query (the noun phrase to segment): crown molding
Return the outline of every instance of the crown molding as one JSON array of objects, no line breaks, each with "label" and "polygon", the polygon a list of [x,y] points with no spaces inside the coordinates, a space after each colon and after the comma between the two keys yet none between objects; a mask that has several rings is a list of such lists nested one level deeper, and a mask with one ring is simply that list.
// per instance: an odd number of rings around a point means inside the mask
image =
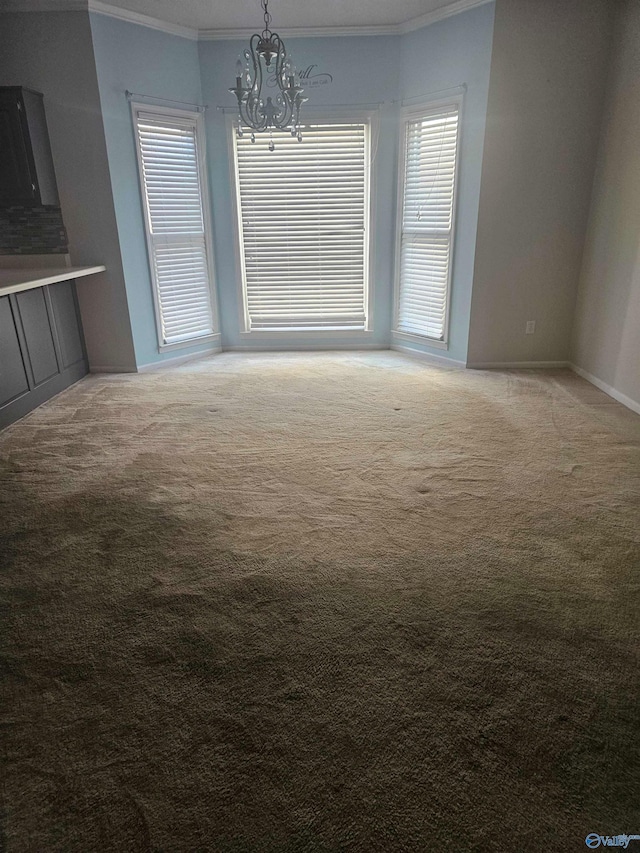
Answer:
[{"label": "crown molding", "polygon": [[[422,29],[445,19],[493,2],[495,0],[454,0],[454,2],[400,24],[363,27],[278,27],[278,34],[285,38],[333,38],[337,36],[396,36]],[[257,30],[244,28],[236,30],[225,30],[207,29],[198,31],[198,37],[200,41],[238,41],[250,38]]]},{"label": "crown molding", "polygon": [[111,17],[170,34],[198,41],[198,30],[193,28],[167,22],[146,15],[110,5],[99,0],[85,0],[85,4],[91,12]]},{"label": "crown molding", "polygon": [[[257,28],[223,29],[197,29],[160,20],[156,18],[111,5],[103,0],[3,0],[2,12],[78,11],[84,10],[122,20],[159,31],[189,39],[206,41],[217,40],[246,40],[255,32]],[[284,38],[308,38],[362,36],[382,36],[399,35],[414,31],[450,17],[494,1],[495,0],[455,0],[445,6],[397,25],[348,26],[338,27],[279,28],[278,33]]]},{"label": "crown molding", "polygon": [[397,32],[401,34],[417,30],[437,22],[464,12],[476,7],[483,6],[495,0],[453,0],[455,1],[445,6],[417,17],[398,25]]},{"label": "crown molding", "polygon": [[[312,38],[350,36],[385,36],[399,34],[398,26],[388,26],[384,25],[376,26],[371,26],[320,27],[298,28],[277,28],[278,34],[284,38]],[[254,27],[252,28],[230,29],[199,29],[199,40],[207,41],[216,40],[248,40],[260,27]]]},{"label": "crown molding", "polygon": [[[361,26],[327,27],[293,28],[278,28],[278,34],[285,38],[304,38],[354,36],[382,36],[399,35],[420,29],[424,27],[474,8],[493,2],[495,0],[455,0],[445,6],[397,25]],[[199,29],[199,40],[207,41],[212,40],[247,40],[257,29],[242,28],[240,29]]]}]

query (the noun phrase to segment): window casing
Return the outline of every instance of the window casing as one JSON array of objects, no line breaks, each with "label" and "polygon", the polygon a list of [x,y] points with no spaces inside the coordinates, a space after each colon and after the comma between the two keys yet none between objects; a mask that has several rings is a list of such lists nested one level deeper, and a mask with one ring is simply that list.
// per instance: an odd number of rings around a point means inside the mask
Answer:
[{"label": "window casing", "polygon": [[201,113],[132,103],[132,108],[149,260],[160,351],[187,346],[213,338],[217,334],[212,257],[212,246],[205,163],[205,148]]},{"label": "window casing", "polygon": [[398,234],[396,250],[396,286],[395,331],[402,336],[417,337],[437,346],[446,346],[447,339],[455,226],[455,209],[459,156],[461,97],[403,111],[399,181]]},{"label": "window casing", "polygon": [[258,136],[253,144],[248,130],[239,139],[233,131],[234,169],[243,306],[242,329],[246,333],[337,332],[365,332],[370,326],[368,288],[370,205],[370,119],[333,117],[327,120],[315,119],[303,129],[302,143],[287,133],[274,133],[275,151],[269,151],[267,136]]}]

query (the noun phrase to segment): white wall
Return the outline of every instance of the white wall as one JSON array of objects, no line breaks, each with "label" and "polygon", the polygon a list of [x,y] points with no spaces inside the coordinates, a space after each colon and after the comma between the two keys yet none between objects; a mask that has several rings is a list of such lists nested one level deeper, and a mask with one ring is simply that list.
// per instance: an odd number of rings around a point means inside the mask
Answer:
[{"label": "white wall", "polygon": [[[469,365],[565,361],[569,358],[572,321],[590,198],[613,21],[614,6],[605,0],[497,0],[483,165],[468,352]],[[535,335],[524,335],[526,320],[536,320]]]},{"label": "white wall", "polygon": [[626,0],[620,7],[615,26],[613,62],[607,93],[585,250],[575,316],[572,362],[620,398],[640,411],[640,1]]},{"label": "white wall", "polygon": [[107,158],[88,12],[7,13],[0,16],[0,85],[20,85],[35,89],[43,94],[63,217],[68,232],[71,260],[74,265],[106,264],[107,272],[78,281],[77,288],[91,369],[132,371],[136,368]]}]

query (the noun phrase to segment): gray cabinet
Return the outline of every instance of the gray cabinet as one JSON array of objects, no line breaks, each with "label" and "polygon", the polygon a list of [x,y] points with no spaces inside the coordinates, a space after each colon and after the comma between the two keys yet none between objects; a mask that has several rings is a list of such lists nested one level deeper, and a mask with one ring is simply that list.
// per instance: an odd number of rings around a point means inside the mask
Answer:
[{"label": "gray cabinet", "polygon": [[0,408],[29,391],[29,386],[19,338],[12,306],[9,296],[0,297]]},{"label": "gray cabinet", "polygon": [[0,429],[21,417],[79,379],[88,372],[74,284],[71,280],[55,284],[0,297]]},{"label": "gray cabinet", "polygon": [[44,287],[17,293],[15,299],[17,304],[26,345],[25,352],[29,361],[34,387],[38,386],[58,373],[59,369],[50,317],[45,299]]},{"label": "gray cabinet", "polygon": [[57,188],[42,95],[23,87],[0,87],[0,206],[59,205]]},{"label": "gray cabinet", "polygon": [[66,369],[84,359],[85,355],[79,315],[73,281],[64,281],[49,286],[48,291],[50,296],[62,363],[62,369]]}]

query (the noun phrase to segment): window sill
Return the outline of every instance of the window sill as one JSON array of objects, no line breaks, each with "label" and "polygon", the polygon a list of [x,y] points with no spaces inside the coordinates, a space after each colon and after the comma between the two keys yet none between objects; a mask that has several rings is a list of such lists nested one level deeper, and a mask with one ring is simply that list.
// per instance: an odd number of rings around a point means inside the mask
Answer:
[{"label": "window sill", "polygon": [[427,337],[428,336],[394,330],[392,332],[392,337],[394,341],[418,344],[444,350],[448,350],[448,342]]},{"label": "window sill", "polygon": [[158,346],[158,350],[160,353],[183,349],[196,347],[202,344],[210,344],[219,345],[221,340],[221,335],[219,332],[208,335],[201,336],[183,341],[167,344],[162,344]]},{"label": "window sill", "polygon": [[333,329],[328,328],[318,329],[278,329],[274,330],[260,329],[249,331],[240,331],[240,337],[247,340],[257,340],[261,338],[271,341],[280,340],[284,340],[301,337],[310,340],[318,340],[340,338],[361,338],[365,339],[370,338],[373,334],[373,330],[353,329],[346,329],[344,327]]}]

